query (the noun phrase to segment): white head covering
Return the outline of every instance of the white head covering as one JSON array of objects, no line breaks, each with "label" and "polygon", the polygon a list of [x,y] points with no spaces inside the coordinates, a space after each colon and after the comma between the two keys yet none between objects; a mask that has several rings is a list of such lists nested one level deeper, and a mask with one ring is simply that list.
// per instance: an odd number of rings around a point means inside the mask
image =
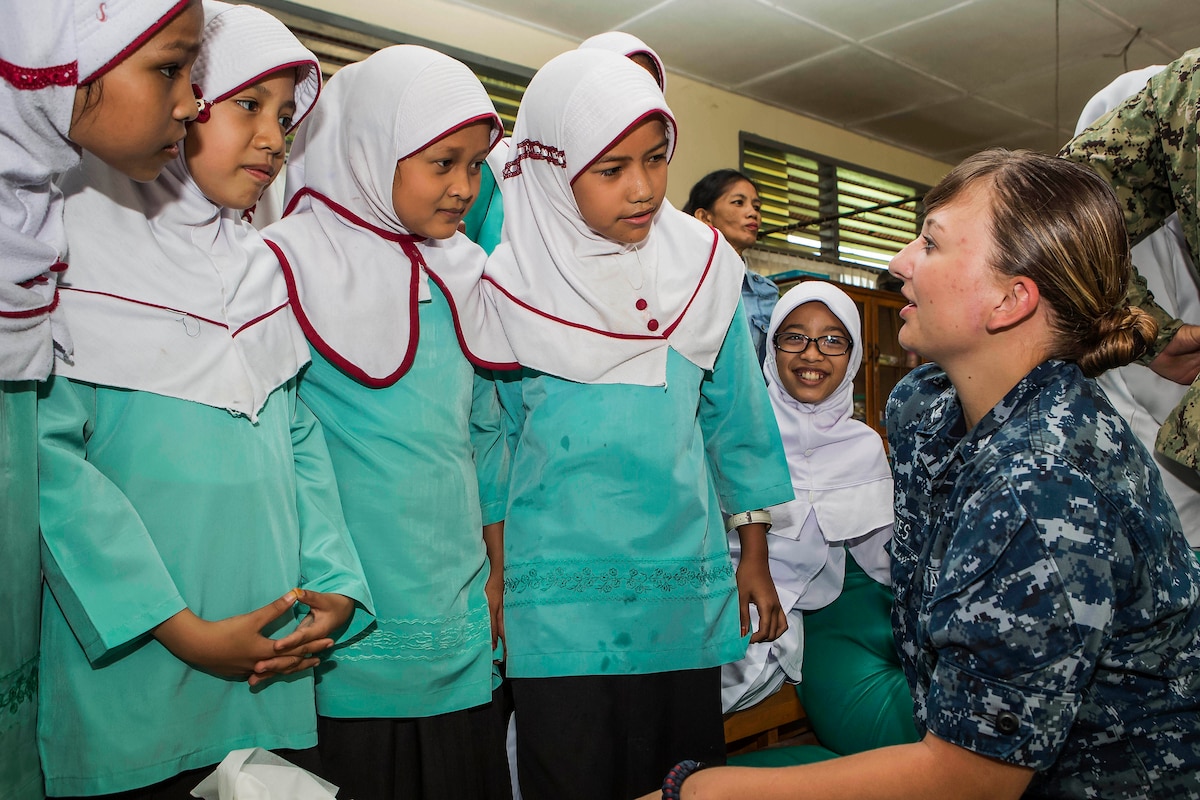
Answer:
[{"label": "white head covering", "polygon": [[[296,70],[295,98],[296,109],[289,132],[297,126],[314,106],[321,89],[321,75],[317,57],[290,35],[284,36],[286,26],[265,10],[246,5],[234,5],[216,0],[203,0],[205,18],[204,39],[221,45],[203,47],[193,67],[191,80],[200,88],[200,95],[208,105],[222,102],[243,89],[281,70],[292,68]],[[239,51],[226,43],[242,43],[253,50]],[[264,70],[260,75],[247,75],[255,64]]]},{"label": "white head covering", "polygon": [[[308,359],[307,344],[289,306],[286,285],[275,258],[256,231],[241,219],[241,209],[223,209],[207,199],[192,179],[182,154],[152,183],[140,185],[88,155],[81,171],[66,184],[68,229],[74,262],[62,285],[62,309],[79,342],[73,360],[56,365],[59,375],[100,384],[150,392],[227,409],[255,420],[270,393],[293,376]],[[236,57],[238,69],[222,69],[220,80],[209,78],[227,96],[278,70],[300,64],[318,76],[317,59],[277,20],[254,8],[205,2],[206,20],[202,47],[206,63],[229,65]],[[310,105],[316,90],[306,93]],[[308,110],[301,104],[297,116]]]},{"label": "white head covering", "polygon": [[499,309],[506,334],[521,365],[578,382],[664,385],[668,346],[705,370],[713,366],[738,302],[743,264],[717,232],[662,201],[646,240],[635,246],[618,243],[591,230],[580,212],[571,188],[572,181],[640,122],[656,116],[666,121],[669,159],[675,144],[675,121],[650,74],[626,58],[599,50],[574,50],[552,59],[534,76],[524,96],[515,127],[510,162],[505,166],[503,239],[488,261],[485,286]]},{"label": "white head covering", "polygon": [[[635,55],[643,54],[650,58],[656,66],[660,89],[665,91],[666,75],[665,68],[657,53],[636,37],[626,33],[615,31],[593,36],[583,41],[577,49],[596,49],[616,53],[630,58]],[[497,181],[497,186],[504,191],[503,168],[510,158],[511,141],[510,137],[503,137],[489,154],[487,161]]]},{"label": "white head covering", "polygon": [[[0,202],[0,358],[0,380],[44,378],[50,373],[53,359],[50,313],[57,303],[56,282],[66,257],[67,241],[62,222],[62,195],[52,178],[79,164],[79,151],[68,138],[76,84],[91,81],[143,44],[187,5],[187,0],[120,0],[105,3],[63,0],[12,3],[0,28]],[[53,322],[53,339],[64,352],[71,351],[71,339],[56,317]]]},{"label": "white head covering", "polygon": [[390,386],[410,368],[417,344],[418,301],[429,296],[426,276],[434,278],[448,298],[465,353],[476,365],[511,368],[513,358],[494,315],[488,318],[478,283],[485,257],[482,250],[459,233],[447,240],[425,240],[410,233],[396,215],[391,196],[396,164],[459,129],[480,121],[491,122],[493,145],[503,129],[483,86],[465,65],[435,50],[402,44],[380,50],[363,61],[345,67],[330,80],[323,103],[295,141],[289,163],[286,217],[263,232],[282,262],[300,321],[313,346],[343,371],[368,386]]},{"label": "white head covering", "polygon": [[78,75],[80,84],[90,83],[99,78],[146,42],[189,4],[189,0],[161,0],[146,2],[142,0],[74,0],[75,29],[78,52]]},{"label": "white head covering", "polygon": [[820,404],[802,403],[787,393],[780,379],[773,348],[768,353],[763,370],[789,464],[796,499],[787,505],[787,519],[775,517],[772,533],[785,536],[798,530],[813,510],[826,541],[835,542],[856,538],[893,522],[893,480],[879,434],[853,417],[853,381],[862,363],[861,320],[853,300],[834,285],[818,281],[804,281],[783,294],[772,314],[766,338],[771,343],[780,325],[793,310],[807,302],[820,302],[827,306],[854,340],[845,376],[833,393]]},{"label": "white head covering", "polygon": [[596,49],[608,51],[629,58],[638,55],[644,55],[651,59],[657,69],[657,81],[661,90],[665,93],[666,83],[666,74],[665,67],[661,59],[655,51],[634,35],[619,31],[611,31],[593,36],[585,40],[579,45],[578,49]]}]

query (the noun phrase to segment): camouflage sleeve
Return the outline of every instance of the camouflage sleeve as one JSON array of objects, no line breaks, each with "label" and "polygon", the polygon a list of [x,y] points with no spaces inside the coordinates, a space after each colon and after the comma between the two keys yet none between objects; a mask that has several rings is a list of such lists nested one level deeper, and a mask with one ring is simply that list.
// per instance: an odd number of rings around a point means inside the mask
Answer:
[{"label": "camouflage sleeve", "polygon": [[1026,454],[997,472],[997,477],[966,501],[941,568],[930,606],[929,629],[937,657],[927,701],[927,728],[938,737],[983,755],[1041,770],[1054,764],[1065,744],[1100,656],[1112,618],[1114,592],[1111,553],[1102,540],[1110,524],[1094,485],[1080,471],[1052,456]]},{"label": "camouflage sleeve", "polygon": [[[1200,226],[1197,207],[1197,139],[1196,108],[1200,93],[1200,50],[1193,50],[1152,78],[1142,91],[1093,123],[1065,146],[1059,156],[1090,166],[1111,185],[1122,207],[1131,241],[1136,244],[1155,230],[1175,211],[1179,214],[1193,264],[1200,264]],[[1127,298],[1131,305],[1140,306],[1160,322],[1160,333],[1154,349],[1158,351],[1175,333],[1180,323],[1155,303],[1142,280],[1131,285]]]},{"label": "camouflage sleeve", "polygon": [[1176,318],[1157,303],[1149,289],[1146,280],[1139,272],[1135,262],[1133,279],[1126,294],[1126,301],[1129,305],[1139,307],[1155,319],[1158,324],[1158,333],[1154,342],[1148,352],[1136,362],[1147,366],[1172,339],[1184,322]]}]

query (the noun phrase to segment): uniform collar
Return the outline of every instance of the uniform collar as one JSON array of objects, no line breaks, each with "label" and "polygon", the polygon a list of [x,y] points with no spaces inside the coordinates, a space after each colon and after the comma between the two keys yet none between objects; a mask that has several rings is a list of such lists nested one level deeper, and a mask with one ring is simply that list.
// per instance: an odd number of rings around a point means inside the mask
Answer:
[{"label": "uniform collar", "polygon": [[967,463],[985,448],[1027,401],[1039,393],[1050,383],[1058,379],[1063,369],[1069,367],[1064,361],[1048,360],[1038,365],[1017,383],[980,421],[970,432],[963,433],[963,412],[955,389],[948,381],[944,390],[932,401],[915,434],[919,457],[930,476],[936,478],[942,475],[955,463]]}]

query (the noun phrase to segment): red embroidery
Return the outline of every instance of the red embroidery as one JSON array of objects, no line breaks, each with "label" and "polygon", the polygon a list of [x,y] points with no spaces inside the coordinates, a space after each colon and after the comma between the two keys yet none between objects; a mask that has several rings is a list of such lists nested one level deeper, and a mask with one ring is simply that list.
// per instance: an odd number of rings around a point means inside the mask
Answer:
[{"label": "red embroidery", "polygon": [[0,76],[16,89],[21,90],[36,91],[52,86],[69,87],[74,86],[78,83],[77,62],[57,66],[38,68],[26,68],[0,59]]},{"label": "red embroidery", "polygon": [[517,153],[513,159],[505,164],[502,176],[506,179],[511,178],[521,174],[521,160],[528,159],[543,160],[557,167],[566,169],[566,160],[564,151],[537,141],[527,139],[514,146]]},{"label": "red embroidery", "polygon": [[98,12],[97,19],[101,22],[107,21],[106,10],[106,3],[100,3],[98,7]]}]

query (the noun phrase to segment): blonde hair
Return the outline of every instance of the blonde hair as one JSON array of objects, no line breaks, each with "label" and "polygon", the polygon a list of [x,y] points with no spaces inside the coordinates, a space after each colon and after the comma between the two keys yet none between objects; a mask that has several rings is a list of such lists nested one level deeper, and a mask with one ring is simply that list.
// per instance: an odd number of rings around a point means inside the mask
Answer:
[{"label": "blonde hair", "polygon": [[1075,163],[1037,153],[994,148],[965,159],[925,196],[927,212],[943,206],[971,187],[987,187],[991,198],[991,231],[995,245],[991,266],[1004,275],[1032,278],[1051,311],[1049,318],[1054,337],[1050,357],[1076,362],[1087,377],[1093,377],[1113,367],[1126,365],[1145,353],[1157,335],[1158,325],[1147,313],[1124,302],[1132,275],[1128,240],[1123,216],[1110,187],[1092,171]]}]

